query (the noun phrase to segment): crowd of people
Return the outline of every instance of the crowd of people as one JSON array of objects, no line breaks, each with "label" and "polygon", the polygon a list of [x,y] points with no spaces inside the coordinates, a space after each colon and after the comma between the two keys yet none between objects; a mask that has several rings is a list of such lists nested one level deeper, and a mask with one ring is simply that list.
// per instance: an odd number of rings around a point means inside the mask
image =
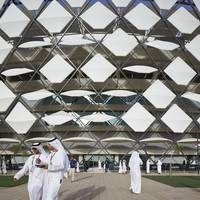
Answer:
[{"label": "crowd of people", "polygon": [[[40,143],[36,143],[32,144],[31,148],[32,154],[26,161],[22,169],[16,173],[14,177],[14,181],[18,180],[23,176],[27,174],[29,175],[28,186],[29,200],[58,200],[58,194],[64,177],[71,176],[71,182],[75,181],[75,172],[80,172],[79,166],[79,162],[71,155],[70,161],[66,152],[61,143],[57,138],[53,138],[47,142],[47,145],[49,153],[45,151]],[[141,193],[141,172],[140,168],[143,163],[137,151],[133,151],[128,163],[128,167],[130,168],[130,177],[131,183],[129,188],[132,192],[137,194]],[[127,174],[127,165],[126,160],[120,160],[119,163],[119,174]],[[109,159],[106,159],[104,162],[98,161],[98,168],[101,169],[103,168],[106,173],[109,169]],[[148,159],[146,162],[146,174],[150,173],[150,165],[152,164],[152,160]],[[157,170],[160,175],[162,163],[159,159],[157,162]],[[86,162],[83,161],[84,171],[87,171]]]}]

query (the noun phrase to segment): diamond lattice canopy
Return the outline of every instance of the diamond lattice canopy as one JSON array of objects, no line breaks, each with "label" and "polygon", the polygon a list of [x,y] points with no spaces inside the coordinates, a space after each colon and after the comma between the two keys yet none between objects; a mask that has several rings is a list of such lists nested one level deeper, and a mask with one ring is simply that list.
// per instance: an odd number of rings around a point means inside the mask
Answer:
[{"label": "diamond lattice canopy", "polygon": [[61,82],[74,71],[74,68],[59,55],[57,54],[48,62],[40,69],[40,71],[50,82],[55,83],[59,83]]},{"label": "diamond lattice canopy", "polygon": [[159,80],[157,80],[143,93],[144,97],[148,99],[156,108],[166,108],[172,101],[176,96],[168,87]]},{"label": "diamond lattice canopy", "polygon": [[0,64],[2,64],[3,63],[5,59],[8,55],[13,47],[11,44],[6,41],[0,36]]},{"label": "diamond lattice canopy", "polygon": [[1,92],[0,97],[0,112],[5,112],[14,100],[15,99],[15,95],[1,80],[0,82],[0,94]]},{"label": "diamond lattice canopy", "polygon": [[129,66],[122,69],[125,70],[138,73],[152,73],[157,71],[157,69],[153,67],[141,65],[137,65],[133,66]]},{"label": "diamond lattice canopy", "polygon": [[185,33],[190,34],[198,27],[199,27],[200,23],[198,19],[196,18],[188,11],[183,7],[180,7],[179,9],[174,12],[168,19],[168,21],[174,25],[181,33]]},{"label": "diamond lattice canopy", "polygon": [[23,5],[29,10],[38,10],[43,1],[44,0],[27,0],[29,1],[25,0],[20,0],[20,3],[21,1]]},{"label": "diamond lattice canopy", "polygon": [[49,91],[45,89],[43,89],[36,91],[27,93],[22,95],[22,97],[23,97],[28,100],[40,100],[51,96],[55,94],[51,92],[49,92]]},{"label": "diamond lattice canopy", "polygon": [[[93,5],[80,16],[83,20],[89,24],[92,28],[97,29],[103,29],[107,27],[117,16],[109,9],[101,3],[99,2],[98,2]],[[95,12],[95,16],[94,18],[94,14]]]},{"label": "diamond lattice canopy", "polygon": [[19,134],[26,134],[32,126],[36,120],[36,117],[31,113],[29,111],[22,103],[18,102],[6,118],[6,122]]},{"label": "diamond lattice canopy", "polygon": [[134,95],[136,95],[136,93],[131,91],[125,90],[112,90],[108,91],[102,92],[103,95],[113,96],[118,97],[126,97]]},{"label": "diamond lattice canopy", "polygon": [[102,82],[106,81],[106,80],[116,69],[109,61],[100,54],[96,54],[93,58],[88,61],[81,69],[84,73],[92,79],[92,81],[97,82]]},{"label": "diamond lattice canopy", "polygon": [[37,19],[50,33],[57,33],[61,32],[64,27],[70,22],[73,17],[58,1],[52,1],[48,6]]},{"label": "diamond lattice canopy", "polygon": [[30,20],[25,14],[12,3],[7,9],[3,15],[1,16],[0,21],[0,28],[10,37],[16,37],[20,36],[23,31],[28,24]]},{"label": "diamond lattice canopy", "polygon": [[136,39],[133,35],[129,35],[124,31],[120,28],[118,28],[111,34],[105,37],[104,42],[103,40],[103,45],[107,47],[114,55],[119,56],[125,56],[129,54],[137,45],[138,43]]},{"label": "diamond lattice canopy", "polygon": [[174,104],[169,108],[169,109],[163,116],[161,119],[173,132],[182,133],[183,133],[190,124],[192,121],[192,120],[178,105]]},{"label": "diamond lattice canopy", "polygon": [[151,114],[139,103],[135,103],[122,117],[123,120],[135,131],[143,132],[144,131],[152,124],[155,119],[155,117]]},{"label": "diamond lattice canopy", "polygon": [[148,30],[154,26],[160,19],[160,17],[158,16],[151,10],[142,3],[140,3],[136,6],[125,15],[125,18],[138,29],[141,30]]},{"label": "diamond lattice canopy", "polygon": [[160,9],[164,9],[168,10],[175,4],[177,0],[165,0],[167,1],[163,0],[165,1],[161,0],[154,0],[159,7]]},{"label": "diamond lattice canopy", "polygon": [[9,77],[16,76],[32,72],[34,71],[32,69],[24,68],[14,68],[12,69],[6,70],[2,72],[3,75]]},{"label": "diamond lattice canopy", "polygon": [[48,115],[44,117],[41,118],[48,123],[48,124],[53,126],[58,125],[64,124],[65,123],[74,119],[74,117],[71,113],[67,113],[63,111],[58,111],[58,112]]},{"label": "diamond lattice canopy", "polygon": [[78,97],[87,96],[95,94],[96,93],[91,91],[85,90],[69,90],[71,91],[66,91],[61,93],[61,95],[73,97]]},{"label": "diamond lattice canopy", "polygon": [[178,84],[182,85],[186,85],[193,79],[196,74],[196,73],[184,60],[179,57],[178,57],[173,61],[171,62],[165,70],[164,70],[167,75],[171,78]]},{"label": "diamond lattice canopy", "polygon": [[115,119],[115,116],[109,115],[102,112],[103,113],[96,112],[90,115],[88,115],[81,117],[81,121],[82,119],[87,120],[93,122],[105,122],[110,120]]}]

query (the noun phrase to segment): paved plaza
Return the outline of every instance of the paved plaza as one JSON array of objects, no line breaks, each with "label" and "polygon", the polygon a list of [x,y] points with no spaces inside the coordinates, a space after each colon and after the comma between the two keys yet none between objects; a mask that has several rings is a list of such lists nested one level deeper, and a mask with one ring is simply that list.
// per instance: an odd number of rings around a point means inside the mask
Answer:
[{"label": "paved plaza", "polygon": [[[100,173],[81,173],[76,175],[76,180],[71,183],[70,178],[66,179],[63,184],[60,193],[60,200],[122,200],[127,200],[131,199],[140,200],[189,200],[187,199],[194,200],[199,199],[200,192],[200,188],[174,188],[142,177],[142,193],[138,195],[132,193],[128,190],[129,186],[129,174],[125,175],[114,173],[106,173],[108,174]],[[26,185],[22,185],[17,187],[11,188],[0,188],[0,200],[28,200],[27,190]]]}]

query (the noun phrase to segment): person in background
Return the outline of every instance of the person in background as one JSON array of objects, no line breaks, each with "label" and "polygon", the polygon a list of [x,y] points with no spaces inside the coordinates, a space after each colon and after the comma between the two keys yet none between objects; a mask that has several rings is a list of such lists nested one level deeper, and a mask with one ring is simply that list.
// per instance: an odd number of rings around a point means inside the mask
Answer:
[{"label": "person in background", "polygon": [[150,159],[147,159],[146,164],[146,174],[149,174],[150,172],[150,166],[151,162]]},{"label": "person in background", "polygon": [[46,162],[47,155],[42,146],[40,143],[34,143],[31,148],[33,155],[30,156],[25,163],[25,164],[21,170],[15,174],[14,179],[16,181],[20,179],[20,178],[28,173],[29,175],[28,183],[28,187],[29,199],[32,200],[41,200],[43,191],[43,187],[45,175],[45,170],[36,166],[37,164],[37,160],[40,159],[41,163],[41,164]]},{"label": "person in background", "polygon": [[6,161],[5,157],[3,157],[2,164],[2,172],[3,174],[7,174],[7,168]]},{"label": "person in background", "polygon": [[126,160],[123,160],[122,165],[122,173],[126,174],[127,172]]},{"label": "person in background", "polygon": [[105,172],[108,172],[109,168],[109,165],[110,163],[108,158],[106,158],[105,163]]},{"label": "person in background", "polygon": [[141,174],[140,165],[144,164],[143,163],[139,156],[139,153],[135,151],[134,150],[129,161],[130,173],[131,181],[131,185],[129,189],[132,190],[133,193],[137,194],[141,193]]},{"label": "person in background", "polygon": [[157,170],[158,174],[161,174],[162,172],[162,163],[159,159],[157,162]]},{"label": "person in background", "polygon": [[73,182],[75,178],[75,172],[77,167],[77,163],[76,159],[72,156],[71,155],[70,164],[70,170],[71,182]]},{"label": "person in background", "polygon": [[122,174],[122,163],[120,159],[119,164],[119,169],[118,173]]}]

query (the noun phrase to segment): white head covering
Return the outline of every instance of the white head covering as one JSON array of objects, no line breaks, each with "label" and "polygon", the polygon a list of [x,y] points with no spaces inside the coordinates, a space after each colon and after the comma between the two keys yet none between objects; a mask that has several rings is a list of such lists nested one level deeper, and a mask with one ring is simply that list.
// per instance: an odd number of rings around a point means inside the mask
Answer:
[{"label": "white head covering", "polygon": [[60,141],[56,138],[53,138],[49,140],[48,143],[56,149],[59,150],[64,151],[62,152],[66,153],[64,148]]},{"label": "white head covering", "polygon": [[42,155],[47,156],[48,155],[41,144],[42,143],[33,143],[31,147],[31,151],[33,148],[38,150],[40,153],[40,154],[44,154]]},{"label": "white head covering", "polygon": [[69,159],[67,154],[63,146],[60,141],[56,138],[53,138],[51,139],[47,142],[55,148],[55,149],[60,150],[65,154],[66,163],[65,172],[68,170],[69,166]]},{"label": "white head covering", "polygon": [[139,156],[139,153],[135,151],[133,151],[131,157],[129,161],[129,167],[130,167],[135,164],[140,164],[141,160]]},{"label": "white head covering", "polygon": [[157,162],[158,165],[162,165],[162,161],[161,163],[160,158]]}]

